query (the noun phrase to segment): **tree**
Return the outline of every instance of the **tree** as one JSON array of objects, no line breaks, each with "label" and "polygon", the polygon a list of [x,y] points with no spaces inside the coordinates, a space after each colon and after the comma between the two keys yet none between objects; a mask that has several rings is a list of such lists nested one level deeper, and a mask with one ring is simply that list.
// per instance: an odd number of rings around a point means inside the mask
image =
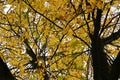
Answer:
[{"label": "tree", "polygon": [[120,36],[120,27],[119,22],[120,14],[119,10],[120,8],[118,0],[98,0],[100,1],[94,0],[81,0],[77,1],[71,0],[58,0],[60,1],[54,0],[49,1],[47,0],[8,0],[0,2],[0,17],[1,15],[0,22],[0,38],[1,42],[0,49],[1,57],[7,62],[12,74],[16,75],[16,79],[40,79],[48,80],[53,79],[73,79],[78,80],[76,79],[84,80],[92,78],[92,77],[96,80],[116,80],[119,78],[120,72],[119,68],[120,64]]},{"label": "tree", "polygon": [[0,57],[0,73],[1,71],[0,75],[0,79],[5,80],[15,80],[15,78],[11,73],[9,69],[2,59]]}]

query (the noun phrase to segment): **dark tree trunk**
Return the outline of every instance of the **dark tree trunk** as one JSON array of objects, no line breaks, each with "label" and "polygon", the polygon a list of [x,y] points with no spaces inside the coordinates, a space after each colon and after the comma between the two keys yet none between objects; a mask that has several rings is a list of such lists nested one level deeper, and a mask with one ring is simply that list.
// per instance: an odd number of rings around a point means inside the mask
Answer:
[{"label": "dark tree trunk", "polygon": [[5,64],[1,57],[0,56],[0,80],[16,80],[14,76],[12,75],[9,69],[6,64],[6,62]]},{"label": "dark tree trunk", "polygon": [[49,74],[48,76],[47,71],[45,71],[44,74],[44,80],[49,80]]},{"label": "dark tree trunk", "polygon": [[114,62],[111,67],[112,67],[111,70],[110,80],[118,80],[118,79],[120,75],[120,52],[119,52],[115,60],[114,61]]},{"label": "dark tree trunk", "polygon": [[[100,40],[100,35],[99,35],[101,24],[102,10],[101,9],[97,9],[97,11],[93,11],[92,13],[92,17],[94,25],[94,30],[93,35],[90,36],[92,42],[91,47],[91,53],[93,62],[92,65],[93,63],[92,67],[93,65],[94,76],[94,80],[109,80],[109,76],[108,78],[109,74],[109,65],[107,61],[107,57],[105,52],[104,51],[104,45],[101,39]],[[94,16],[96,13],[96,17]]]},{"label": "dark tree trunk", "polygon": [[92,41],[92,47],[91,51],[93,63],[94,76],[94,80],[109,80],[109,70],[110,72],[108,61],[107,63],[107,58],[106,54],[103,49],[104,49],[104,45],[102,43],[100,39],[94,38]]}]

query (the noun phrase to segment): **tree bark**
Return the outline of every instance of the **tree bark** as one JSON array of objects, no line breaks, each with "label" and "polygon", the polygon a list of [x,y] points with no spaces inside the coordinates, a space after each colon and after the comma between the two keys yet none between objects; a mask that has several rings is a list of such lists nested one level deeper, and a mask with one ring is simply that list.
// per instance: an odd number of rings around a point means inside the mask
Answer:
[{"label": "tree bark", "polygon": [[105,52],[104,51],[104,46],[99,38],[94,38],[92,41],[92,47],[91,51],[93,63],[94,76],[94,80],[109,80],[109,72],[110,70],[109,65],[107,61],[107,56]]},{"label": "tree bark", "polygon": [[118,79],[120,75],[120,52],[119,52],[111,67],[111,73],[110,78],[111,76],[110,80],[118,80]]},{"label": "tree bark", "polygon": [[[97,8],[97,11],[94,11],[93,9],[92,16],[92,17],[94,25],[94,31],[92,36],[90,36],[92,42],[91,47],[91,53],[93,62],[92,65],[93,63],[92,67],[93,65],[94,76],[94,80],[109,80],[109,76],[108,78],[109,74],[109,65],[107,61],[107,56],[105,52],[104,51],[104,45],[101,39],[99,34],[100,30],[101,24],[102,10]],[[96,13],[96,17],[94,16]]]},{"label": "tree bark", "polygon": [[49,80],[49,74],[48,76],[47,71],[45,71],[44,74],[44,80]]},{"label": "tree bark", "polygon": [[17,80],[15,78],[10,71],[7,65],[6,66],[6,62],[5,64],[1,57],[0,56],[0,80]]}]

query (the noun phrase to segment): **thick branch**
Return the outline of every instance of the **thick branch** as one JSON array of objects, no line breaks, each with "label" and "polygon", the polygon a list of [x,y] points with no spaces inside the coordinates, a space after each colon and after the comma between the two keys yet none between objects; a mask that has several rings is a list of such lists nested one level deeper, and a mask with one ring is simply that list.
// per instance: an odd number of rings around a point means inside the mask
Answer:
[{"label": "thick branch", "polygon": [[104,44],[104,45],[108,44],[117,39],[120,38],[120,28],[118,31],[112,34],[108,37],[104,39],[102,39],[102,41]]},{"label": "thick branch", "polygon": [[[93,16],[94,26],[94,35],[95,37],[99,36],[100,26],[101,28],[101,22],[102,10],[101,9],[97,9],[97,14],[95,19]],[[91,15],[94,16],[94,15],[95,14]]]},{"label": "thick branch", "polygon": [[25,38],[24,42],[27,47],[26,50],[27,54],[32,58],[32,62],[38,61],[37,60],[36,55],[35,54],[29,44],[28,45],[28,40],[26,39]]}]

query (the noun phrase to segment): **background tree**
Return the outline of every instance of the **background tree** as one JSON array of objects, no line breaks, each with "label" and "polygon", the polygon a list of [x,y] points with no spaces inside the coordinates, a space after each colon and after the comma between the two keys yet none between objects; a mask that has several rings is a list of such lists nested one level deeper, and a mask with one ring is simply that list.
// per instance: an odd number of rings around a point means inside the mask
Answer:
[{"label": "background tree", "polygon": [[5,80],[15,80],[15,78],[11,73],[9,69],[2,59],[0,57],[0,73],[1,71],[0,76],[1,78],[0,79]]},{"label": "background tree", "polygon": [[96,1],[98,0],[81,0],[77,1],[71,0],[50,0],[52,1],[46,0],[8,0],[0,2],[0,17],[1,15],[0,22],[0,44],[1,42],[0,49],[1,57],[5,60],[13,75],[15,75],[17,80],[26,79],[43,79],[45,80],[56,79],[60,80],[65,79],[69,80],[70,79],[81,80],[92,79],[94,73],[94,80],[117,80],[120,74],[119,66],[120,66],[119,58],[120,44],[120,27],[119,23],[120,11],[119,13],[120,5],[118,0],[112,0],[108,1],[102,0]]}]

